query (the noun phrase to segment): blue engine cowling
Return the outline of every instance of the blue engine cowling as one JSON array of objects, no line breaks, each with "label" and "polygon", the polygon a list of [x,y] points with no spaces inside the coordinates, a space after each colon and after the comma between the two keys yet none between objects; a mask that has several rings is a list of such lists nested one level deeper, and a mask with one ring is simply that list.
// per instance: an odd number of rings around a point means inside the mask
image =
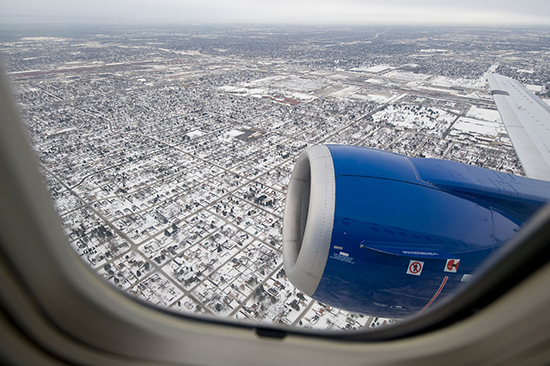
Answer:
[{"label": "blue engine cowling", "polygon": [[297,288],[321,302],[347,310],[384,317],[401,318],[423,310],[467,279],[487,256],[514,235],[528,218],[550,199],[550,183],[443,160],[415,158],[378,150],[344,145],[319,145],[307,149],[300,155],[294,169],[288,189],[283,228],[283,250],[285,271],[288,277]]}]

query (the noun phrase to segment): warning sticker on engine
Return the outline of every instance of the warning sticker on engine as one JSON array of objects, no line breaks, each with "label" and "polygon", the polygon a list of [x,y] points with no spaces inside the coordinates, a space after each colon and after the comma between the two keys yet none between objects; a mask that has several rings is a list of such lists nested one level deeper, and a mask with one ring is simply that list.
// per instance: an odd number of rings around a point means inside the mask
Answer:
[{"label": "warning sticker on engine", "polygon": [[446,262],[445,269],[444,267],[444,272],[456,273],[457,272],[460,261],[460,259],[448,259]]},{"label": "warning sticker on engine", "polygon": [[412,275],[420,276],[423,268],[424,263],[423,261],[411,260],[410,262],[406,273]]}]

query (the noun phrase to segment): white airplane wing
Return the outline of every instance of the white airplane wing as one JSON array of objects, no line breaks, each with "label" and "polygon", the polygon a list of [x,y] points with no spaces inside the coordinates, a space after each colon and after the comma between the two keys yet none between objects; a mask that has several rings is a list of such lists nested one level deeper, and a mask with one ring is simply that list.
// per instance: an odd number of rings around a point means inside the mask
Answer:
[{"label": "white airplane wing", "polygon": [[515,80],[498,74],[489,74],[488,80],[495,103],[521,163],[527,176],[532,178],[550,181],[550,106],[541,100]]}]

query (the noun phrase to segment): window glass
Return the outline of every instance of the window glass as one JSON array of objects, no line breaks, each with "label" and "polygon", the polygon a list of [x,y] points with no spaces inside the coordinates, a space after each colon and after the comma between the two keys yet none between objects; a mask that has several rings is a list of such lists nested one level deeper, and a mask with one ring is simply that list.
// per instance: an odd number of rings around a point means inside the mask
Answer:
[{"label": "window glass", "polygon": [[[320,144],[346,144],[386,150],[416,158],[439,158],[518,175],[524,173],[487,88],[486,73],[497,70],[522,82],[541,95],[547,92],[548,70],[540,39],[550,37],[547,30],[491,28],[464,28],[338,25],[310,26],[286,25],[211,25],[15,24],[11,22],[0,25],[0,51],[54,205],[58,212],[70,246],[98,274],[122,290],[156,305],[178,311],[297,326],[335,330],[373,328],[394,322],[390,318],[341,310],[327,302],[315,301],[290,283],[282,262],[282,227],[285,199],[293,167],[305,148]],[[372,224],[364,228],[373,235],[392,235],[402,241],[436,246],[452,242],[446,238]],[[410,265],[407,274],[417,275],[423,269]]]}]

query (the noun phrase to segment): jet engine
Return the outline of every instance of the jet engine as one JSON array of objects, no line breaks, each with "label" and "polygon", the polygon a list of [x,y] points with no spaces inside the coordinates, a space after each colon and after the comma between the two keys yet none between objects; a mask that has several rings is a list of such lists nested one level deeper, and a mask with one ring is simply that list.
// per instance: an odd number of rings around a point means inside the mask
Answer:
[{"label": "jet engine", "polygon": [[352,311],[383,317],[402,318],[425,309],[471,277],[477,267],[495,250],[512,237],[535,211],[550,200],[550,183],[444,160],[415,158],[373,149],[340,145],[319,145],[305,149],[296,162],[288,189],[283,223],[283,251],[285,272],[290,280],[299,290],[325,304]]}]

